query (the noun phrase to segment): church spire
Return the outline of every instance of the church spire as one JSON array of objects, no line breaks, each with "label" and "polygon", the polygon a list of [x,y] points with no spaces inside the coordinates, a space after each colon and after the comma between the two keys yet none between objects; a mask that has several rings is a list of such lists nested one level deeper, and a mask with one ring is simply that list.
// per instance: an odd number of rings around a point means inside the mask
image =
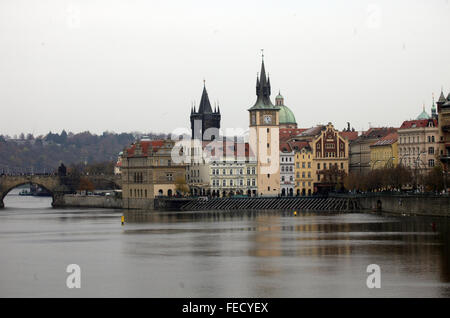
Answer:
[{"label": "church spire", "polygon": [[438,105],[440,104],[444,104],[446,101],[446,99],[443,92],[443,89],[441,89],[441,93],[439,99],[437,103]]},{"label": "church spire", "polygon": [[208,95],[207,93],[205,83],[205,79],[204,81],[204,85],[201,99],[198,111],[200,113],[212,113],[212,110]]},{"label": "church spire", "polygon": [[271,91],[270,79],[266,75],[264,60],[264,55],[262,52],[261,70],[259,75],[259,79],[257,79],[257,85],[256,89],[257,101],[251,109],[255,109],[278,108],[272,104],[270,99]]},{"label": "church spire", "polygon": [[435,102],[434,93],[432,93],[432,100],[431,115],[432,118],[437,118],[436,107]]}]

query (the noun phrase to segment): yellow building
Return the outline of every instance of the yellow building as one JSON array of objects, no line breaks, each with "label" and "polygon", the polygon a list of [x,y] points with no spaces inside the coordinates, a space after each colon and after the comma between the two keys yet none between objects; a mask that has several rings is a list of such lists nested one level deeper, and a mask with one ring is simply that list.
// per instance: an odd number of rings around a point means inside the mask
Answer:
[{"label": "yellow building", "polygon": [[148,140],[139,140],[126,149],[122,157],[122,189],[123,207],[127,209],[154,209],[154,198],[158,196],[171,196],[176,194],[177,188],[177,183],[185,179],[186,166],[183,164],[176,164],[172,162],[171,153],[175,141],[167,140],[158,140],[154,141]]},{"label": "yellow building", "polygon": [[300,196],[310,195],[314,193],[314,182],[315,170],[313,162],[314,157],[313,152],[308,142],[293,142],[292,146],[295,151],[295,165],[294,169],[295,173],[295,195]]},{"label": "yellow building", "polygon": [[370,146],[370,158],[371,156],[370,164],[371,170],[375,169],[395,167],[398,165],[398,133],[391,133],[382,138],[375,143]]},{"label": "yellow building", "polygon": [[[334,128],[333,124],[329,123],[326,125],[319,125],[306,130],[298,135],[291,138],[289,142],[307,142],[312,152],[312,163],[310,172],[312,176],[313,193],[332,191],[342,186],[344,176],[348,174],[349,164],[349,143],[346,137]],[[306,186],[311,178],[302,179],[303,173],[301,173],[299,181],[302,187],[304,180]],[[308,170],[305,170],[305,176],[308,176]],[[304,189],[300,188],[300,195]],[[306,193],[308,193],[308,188],[305,188]]]}]

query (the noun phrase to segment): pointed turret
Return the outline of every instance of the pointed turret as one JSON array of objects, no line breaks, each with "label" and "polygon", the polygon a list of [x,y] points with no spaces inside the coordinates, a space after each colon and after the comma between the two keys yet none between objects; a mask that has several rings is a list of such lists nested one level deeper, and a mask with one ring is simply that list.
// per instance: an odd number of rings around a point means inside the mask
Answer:
[{"label": "pointed turret", "polygon": [[198,111],[196,111],[196,105],[193,106],[193,110],[190,117],[191,121],[192,139],[208,140],[212,140],[219,137],[220,122],[221,118],[219,109],[215,107],[213,112],[206,88],[205,82],[204,80],[204,85]]},{"label": "pointed turret", "polygon": [[431,113],[431,117],[437,119],[438,115],[437,114],[435,102],[434,97],[434,92],[432,95],[432,102]]},{"label": "pointed turret", "polygon": [[206,89],[206,87],[204,86],[200,103],[198,111],[200,113],[212,113],[212,110],[208,95]]},{"label": "pointed turret", "polygon": [[259,91],[260,82],[259,79],[259,75],[257,72],[256,83],[256,95],[258,95]]},{"label": "pointed turret", "polygon": [[284,99],[282,95],[281,94],[280,89],[279,92],[275,99],[276,105],[276,106],[280,106],[284,105]]},{"label": "pointed turret", "polygon": [[441,104],[445,103],[446,101],[446,99],[442,90],[441,89],[441,93],[439,99],[437,103],[438,105]]},{"label": "pointed turret", "polygon": [[260,77],[257,80],[257,85],[256,90],[257,100],[253,106],[249,109],[277,109],[279,108],[273,105],[270,99],[271,90],[270,81],[266,76],[264,61],[264,55],[262,58]]}]

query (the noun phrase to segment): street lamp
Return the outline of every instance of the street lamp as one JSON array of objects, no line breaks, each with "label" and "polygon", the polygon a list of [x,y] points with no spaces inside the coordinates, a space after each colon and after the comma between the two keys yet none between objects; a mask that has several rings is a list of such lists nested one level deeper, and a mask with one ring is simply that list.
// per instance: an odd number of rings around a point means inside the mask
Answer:
[{"label": "street lamp", "polygon": [[386,161],[385,168],[387,168],[387,166],[389,162],[389,161],[393,160],[392,161],[396,158],[394,157],[395,156],[391,157]]},{"label": "street lamp", "polygon": [[399,165],[402,165],[402,162],[403,158],[407,156],[409,154],[404,154],[404,155],[400,157],[400,160]]},{"label": "street lamp", "polygon": [[373,170],[375,165],[377,162],[381,162],[385,160],[381,160],[377,159],[377,161],[376,159],[372,165],[371,171],[372,170]]},{"label": "street lamp", "polygon": [[416,158],[415,162],[415,166],[416,170],[415,168],[416,181],[415,184],[416,182],[416,187],[418,187],[418,165],[419,161],[423,163],[423,161],[419,159],[421,155],[426,153],[427,152],[424,151],[420,152]]}]

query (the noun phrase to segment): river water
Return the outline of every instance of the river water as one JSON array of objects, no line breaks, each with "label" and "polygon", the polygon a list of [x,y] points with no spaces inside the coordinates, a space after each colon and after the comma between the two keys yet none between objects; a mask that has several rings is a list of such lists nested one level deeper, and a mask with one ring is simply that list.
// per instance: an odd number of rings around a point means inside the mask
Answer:
[{"label": "river water", "polygon": [[[125,212],[125,225],[121,225],[122,211],[102,209],[54,209],[50,207],[51,198],[21,197],[16,189],[4,199],[6,208],[0,211],[0,297],[281,297],[450,297],[450,224],[448,220],[413,217],[398,217],[359,213],[347,214],[300,213],[296,217],[290,212],[177,212],[151,213]],[[81,269],[81,289],[69,289],[66,285],[68,264],[78,264]],[[366,284],[368,264],[378,264],[381,270],[381,288],[369,289]]]}]

